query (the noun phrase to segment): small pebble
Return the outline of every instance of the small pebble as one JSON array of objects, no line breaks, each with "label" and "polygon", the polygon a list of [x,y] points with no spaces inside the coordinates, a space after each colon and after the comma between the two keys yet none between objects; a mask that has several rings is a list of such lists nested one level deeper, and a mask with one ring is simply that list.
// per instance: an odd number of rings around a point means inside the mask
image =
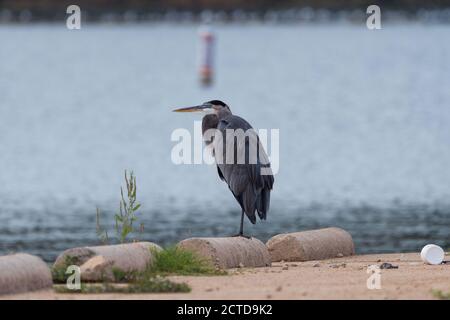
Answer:
[{"label": "small pebble", "polygon": [[343,257],[345,256],[341,253],[339,253],[338,252],[337,257]]},{"label": "small pebble", "polygon": [[346,264],[344,263],[340,264],[334,264],[328,265],[332,268],[338,268],[342,267],[345,268],[346,266]]},{"label": "small pebble", "polygon": [[278,292],[282,291],[282,286],[278,286],[276,289],[277,293]]},{"label": "small pebble", "polygon": [[312,266],[314,267],[320,267],[320,265],[321,264],[317,263]]},{"label": "small pebble", "polygon": [[393,265],[390,263],[384,263],[380,265],[380,269],[398,269],[398,266]]},{"label": "small pebble", "polygon": [[290,268],[287,266],[285,266],[281,269],[284,270],[288,270]]}]

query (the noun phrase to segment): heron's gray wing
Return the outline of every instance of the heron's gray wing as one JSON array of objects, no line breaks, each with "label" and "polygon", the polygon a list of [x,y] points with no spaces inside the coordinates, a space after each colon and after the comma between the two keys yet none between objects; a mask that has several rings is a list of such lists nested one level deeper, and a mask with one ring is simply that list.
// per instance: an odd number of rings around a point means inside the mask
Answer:
[{"label": "heron's gray wing", "polygon": [[252,129],[251,125],[243,119],[237,116],[231,115],[219,121],[217,128],[221,135],[221,139],[216,139],[214,148],[216,153],[216,160],[218,167],[221,172],[224,179],[227,183],[234,195],[236,196],[242,193],[245,189],[248,183],[248,175],[247,171],[248,169],[244,163],[240,164],[237,161],[238,155],[242,155],[243,151],[245,155],[245,149],[240,141],[235,141],[235,143],[227,143],[227,130],[232,130],[234,131],[240,129],[244,132],[247,130]]},{"label": "heron's gray wing", "polygon": [[[256,223],[255,210],[257,210],[260,218],[265,219],[269,208],[270,198],[270,191],[273,185],[273,177],[270,171],[270,165],[269,160],[262,146],[256,133],[248,122],[237,116],[232,115],[220,120],[217,129],[222,133],[222,139],[215,139],[216,159],[219,172],[228,185],[233,194],[252,223]],[[236,130],[241,129],[245,134],[244,138],[236,138],[235,143],[227,143],[227,129]],[[261,167],[269,167],[269,175],[261,175]],[[222,141],[224,145],[216,143]],[[223,157],[218,159],[218,154]],[[229,156],[234,154],[234,157]]]},{"label": "heron's gray wing", "polygon": [[[238,145],[238,152],[244,152],[257,153],[254,156],[250,155],[249,162],[246,166],[251,185],[253,186],[254,194],[256,194],[256,209],[260,218],[262,219],[266,219],[270,204],[270,191],[272,190],[274,181],[273,174],[270,167],[269,159],[255,131],[252,129],[248,131],[248,140],[243,140],[246,144],[241,146]],[[255,201],[253,197],[251,201]]]}]

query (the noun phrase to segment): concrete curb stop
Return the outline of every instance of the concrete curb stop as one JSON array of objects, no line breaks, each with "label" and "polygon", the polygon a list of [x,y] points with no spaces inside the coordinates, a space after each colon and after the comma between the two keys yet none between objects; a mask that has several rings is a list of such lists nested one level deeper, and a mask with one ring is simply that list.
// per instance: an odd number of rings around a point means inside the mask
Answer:
[{"label": "concrete curb stop", "polygon": [[53,285],[51,273],[50,269],[44,261],[39,257],[28,254],[19,253],[11,255],[0,256],[0,295],[5,294],[13,294],[40,290],[51,289]]},{"label": "concrete curb stop", "polygon": [[200,256],[212,262],[215,267],[226,269],[226,268],[249,267],[261,267],[270,266],[271,264],[270,256],[266,246],[259,240],[255,238],[235,237],[223,237],[221,238],[190,238],[179,242],[177,246],[186,250],[189,250],[196,253]]},{"label": "concrete curb stop", "polygon": [[149,264],[151,264],[153,259],[152,250],[162,250],[162,248],[156,244],[149,242],[137,242],[133,243],[87,247],[72,248],[65,251],[59,255],[53,266],[54,269],[61,268],[67,268],[68,265],[79,265],[81,273],[81,280],[86,281],[101,281],[106,280],[111,281],[115,280],[114,269],[123,272],[137,272],[144,271]]},{"label": "concrete curb stop", "polygon": [[268,240],[266,244],[271,257],[272,262],[279,261],[301,261],[320,260],[346,256],[354,255],[355,251],[354,244],[351,235],[343,229],[333,227],[329,228],[284,234],[277,235]]}]

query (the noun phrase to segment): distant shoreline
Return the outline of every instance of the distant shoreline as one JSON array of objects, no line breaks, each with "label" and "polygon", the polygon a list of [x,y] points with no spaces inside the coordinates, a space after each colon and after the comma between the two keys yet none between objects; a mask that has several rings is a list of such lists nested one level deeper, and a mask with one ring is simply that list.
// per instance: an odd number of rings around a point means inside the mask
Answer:
[{"label": "distant shoreline", "polygon": [[[257,22],[281,24],[304,23],[345,22],[356,22],[365,21],[368,15],[365,11],[366,7],[339,10],[317,9],[307,7],[281,10],[262,10],[257,11],[245,10],[217,11],[205,10],[201,11],[179,10],[152,11],[132,10],[116,10],[94,11],[82,8],[82,21],[87,22],[112,23],[155,23],[159,22],[180,23],[253,23]],[[54,11],[47,11],[28,9],[15,9],[0,7],[0,24],[12,24],[39,23],[44,22],[51,23],[64,22],[68,16],[64,10]],[[424,9],[408,10],[386,9],[381,11],[383,21],[412,21],[437,23],[450,23],[450,7],[438,9]]]}]

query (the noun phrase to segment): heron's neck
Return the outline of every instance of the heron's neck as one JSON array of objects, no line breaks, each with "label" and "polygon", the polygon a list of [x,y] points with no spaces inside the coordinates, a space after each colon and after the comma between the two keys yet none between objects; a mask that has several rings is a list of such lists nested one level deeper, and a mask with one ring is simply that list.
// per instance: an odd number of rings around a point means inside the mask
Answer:
[{"label": "heron's neck", "polygon": [[222,108],[224,109],[220,109],[217,113],[217,116],[219,120],[220,120],[228,116],[232,115],[231,111],[229,109],[225,108]]}]

